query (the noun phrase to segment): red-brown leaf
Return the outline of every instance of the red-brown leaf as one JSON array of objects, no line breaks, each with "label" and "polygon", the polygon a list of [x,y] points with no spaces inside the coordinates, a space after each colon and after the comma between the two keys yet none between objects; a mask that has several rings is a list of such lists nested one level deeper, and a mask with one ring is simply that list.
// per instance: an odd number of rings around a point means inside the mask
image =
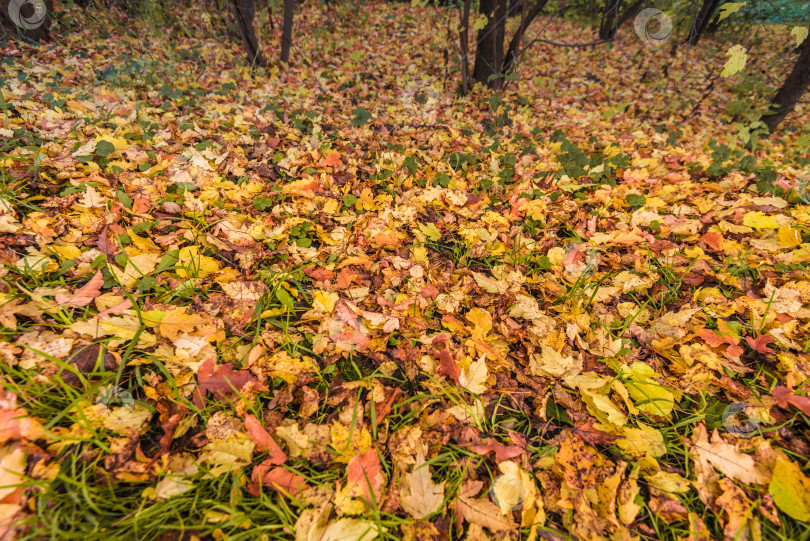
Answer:
[{"label": "red-brown leaf", "polygon": [[768,344],[775,341],[773,337],[768,334],[761,334],[756,338],[746,337],[745,339],[749,346],[756,351],[760,353],[776,353],[772,349],[768,347]]},{"label": "red-brown leaf", "polygon": [[788,388],[784,386],[777,386],[772,392],[773,397],[781,408],[787,408],[788,404],[790,404],[801,410],[806,415],[810,417],[810,397],[796,395]]},{"label": "red-brown leaf", "polygon": [[457,384],[459,383],[459,378],[461,373],[448,348],[444,349],[439,351],[436,355],[440,361],[437,371],[440,374],[447,376]]},{"label": "red-brown leaf", "polygon": [[305,482],[304,478],[280,466],[273,467],[269,459],[254,467],[251,477],[251,482],[248,486],[249,492],[255,496],[259,495],[261,486],[269,487],[275,490],[292,496],[296,496],[301,492],[309,488]]},{"label": "red-brown leaf", "polygon": [[595,419],[592,417],[585,422],[576,424],[572,432],[585,442],[593,446],[600,445],[612,445],[616,440],[620,439],[620,436],[608,434],[599,430],[594,427]]},{"label": "red-brown leaf", "polygon": [[99,234],[98,239],[97,246],[100,252],[106,255],[114,255],[116,251],[115,244],[109,240],[109,225],[106,225]]},{"label": "red-brown leaf", "polygon": [[60,294],[55,295],[56,302],[62,307],[82,307],[88,305],[90,302],[101,294],[100,290],[103,285],[104,279],[100,269],[86,284],[77,290],[71,296]]},{"label": "red-brown leaf", "polygon": [[241,390],[250,383],[257,390],[268,390],[249,371],[239,370],[234,370],[231,363],[227,363],[215,368],[213,359],[208,359],[201,364],[197,372],[198,388],[194,398],[194,404],[201,408],[206,391],[210,391],[218,398],[222,398],[236,390]]},{"label": "red-brown leaf", "polygon": [[248,435],[254,443],[258,452],[268,452],[270,456],[265,462],[274,465],[278,465],[282,464],[286,461],[287,456],[281,448],[263,426],[259,420],[251,414],[247,414],[245,420],[245,425]]},{"label": "red-brown leaf", "polygon": [[[375,419],[378,424],[391,412],[394,402],[399,395],[402,394],[402,390],[396,387],[390,394],[385,401],[379,402],[375,402]],[[388,390],[386,390],[386,394],[388,394]]]}]

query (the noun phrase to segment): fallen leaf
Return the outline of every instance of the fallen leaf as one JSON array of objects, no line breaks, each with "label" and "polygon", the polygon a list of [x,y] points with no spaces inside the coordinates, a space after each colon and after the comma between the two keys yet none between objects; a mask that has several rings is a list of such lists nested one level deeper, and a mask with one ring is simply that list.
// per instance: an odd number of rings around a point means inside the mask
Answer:
[{"label": "fallen leaf", "polygon": [[789,403],[794,406],[810,418],[810,397],[796,395],[788,388],[784,386],[778,386],[773,389],[771,394],[781,408],[786,409]]},{"label": "fallen leaf", "polygon": [[402,490],[400,497],[400,502],[404,509],[414,518],[419,520],[439,510],[444,500],[444,482],[437,484],[432,481],[429,467],[425,462],[424,452],[420,449],[417,454],[412,472],[403,474],[401,478]]},{"label": "fallen leaf", "polygon": [[258,496],[260,486],[265,486],[277,491],[294,497],[299,495],[303,491],[309,488],[303,477],[296,474],[281,466],[273,467],[273,462],[269,459],[254,467],[251,477],[251,483],[248,488],[254,496]]},{"label": "fallen leaf", "polygon": [[804,475],[799,466],[795,463],[780,457],[776,462],[768,491],[773,496],[774,502],[782,511],[797,520],[806,522],[810,520],[810,479]]},{"label": "fallen leaf", "polygon": [[264,461],[274,465],[278,465],[282,464],[286,461],[287,457],[283,451],[254,415],[250,414],[246,414],[245,419],[245,426],[248,435],[253,441],[256,446],[255,449],[260,452],[268,452],[270,456]]},{"label": "fallen leaf", "polygon": [[88,305],[94,299],[100,295],[100,291],[104,281],[101,271],[97,271],[91,279],[83,286],[77,290],[70,296],[59,294],[55,295],[55,300],[60,307],[80,307]]},{"label": "fallen leaf", "polygon": [[487,528],[493,533],[504,532],[514,529],[516,525],[510,515],[504,516],[497,505],[487,499],[475,499],[484,484],[480,481],[467,480],[461,485],[458,497],[455,503],[455,511],[459,519]]}]

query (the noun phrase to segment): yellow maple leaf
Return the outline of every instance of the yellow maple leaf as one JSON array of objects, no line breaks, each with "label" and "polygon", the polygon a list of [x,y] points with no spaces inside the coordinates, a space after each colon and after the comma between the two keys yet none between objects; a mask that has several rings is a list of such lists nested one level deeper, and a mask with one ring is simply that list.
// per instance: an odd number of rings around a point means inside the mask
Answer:
[{"label": "yellow maple leaf", "polygon": [[470,331],[474,339],[483,340],[487,334],[492,328],[492,318],[490,313],[480,308],[476,307],[470,310],[466,316],[468,321],[473,324],[473,328]]},{"label": "yellow maple leaf", "polygon": [[743,224],[756,229],[775,229],[779,227],[779,223],[774,216],[770,216],[758,211],[746,213],[743,218]]},{"label": "yellow maple leaf", "polygon": [[186,314],[184,308],[176,308],[165,312],[159,323],[159,333],[165,337],[173,341],[177,339],[181,333],[191,333],[195,327],[204,324],[204,319],[195,314]]},{"label": "yellow maple leaf", "polygon": [[786,226],[784,227],[780,227],[778,231],[779,241],[779,245],[789,248],[793,248],[800,245],[802,242],[801,232]]},{"label": "yellow maple leaf", "polygon": [[200,278],[204,278],[210,274],[219,271],[219,265],[217,261],[211,257],[199,254],[199,246],[186,246],[179,251],[176,273],[183,278],[193,277]]},{"label": "yellow maple leaf", "polygon": [[729,59],[724,66],[724,68],[721,74],[722,77],[728,77],[737,73],[744,69],[747,61],[747,51],[742,45],[736,45],[729,49],[726,53]]}]

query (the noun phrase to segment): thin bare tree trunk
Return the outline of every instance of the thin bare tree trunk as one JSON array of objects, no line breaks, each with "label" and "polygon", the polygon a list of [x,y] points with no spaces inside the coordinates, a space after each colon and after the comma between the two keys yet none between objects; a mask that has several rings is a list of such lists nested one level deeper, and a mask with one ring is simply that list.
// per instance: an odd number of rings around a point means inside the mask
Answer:
[{"label": "thin bare tree trunk", "polygon": [[631,18],[634,17],[642,6],[645,0],[638,0],[622,11],[623,0],[617,0],[611,4],[612,0],[608,0],[602,19],[599,31],[599,38],[606,41],[613,40],[616,36],[618,29]]},{"label": "thin bare tree trunk", "polygon": [[290,52],[292,42],[293,20],[295,0],[284,0],[284,11],[282,31],[281,53],[280,58],[282,62],[289,62]]},{"label": "thin bare tree trunk", "polygon": [[528,12],[523,18],[520,25],[511,40],[505,57],[503,69],[503,73],[510,73],[514,68],[518,57],[520,53],[520,49],[523,38],[526,32],[535,18],[539,15],[547,4],[548,0],[537,0]]},{"label": "thin bare tree trunk", "polygon": [[685,43],[691,45],[695,45],[698,43],[700,36],[704,34],[715,12],[721,3],[721,0],[704,0],[701,6],[701,10],[695,20],[689,36]]},{"label": "thin bare tree trunk", "polygon": [[796,104],[802,96],[810,83],[810,39],[805,39],[799,52],[799,56],[791,72],[773,99],[771,104],[777,108],[775,113],[763,116],[761,120],[766,124],[769,130],[773,132],[789,113],[793,111]]},{"label": "thin bare tree trunk", "polygon": [[618,18],[618,14],[623,0],[606,0],[606,4],[601,19],[599,31],[599,38],[603,40],[611,39],[616,36],[617,26],[616,22]]},{"label": "thin bare tree trunk", "polygon": [[506,11],[506,0],[480,0],[479,13],[487,17],[487,25],[477,33],[477,48],[473,76],[474,80],[482,83],[492,88],[500,88],[502,81],[503,44],[505,35]]},{"label": "thin bare tree trunk", "polygon": [[646,0],[638,0],[628,8],[620,15],[619,19],[616,24],[616,29],[620,28],[630,19],[636,16]]},{"label": "thin bare tree trunk", "polygon": [[49,42],[51,39],[49,31],[51,19],[50,14],[53,10],[52,0],[25,2],[21,0],[0,0],[0,40],[15,38],[20,38],[24,40],[39,42]]},{"label": "thin bare tree trunk", "polygon": [[461,19],[459,34],[461,58],[462,84],[462,93],[466,95],[469,91],[471,87],[469,73],[468,51],[469,47],[469,17],[471,5],[471,0],[465,0],[463,12]]},{"label": "thin bare tree trunk", "polygon": [[231,0],[231,4],[234,9],[234,14],[240,34],[242,40],[246,50],[248,62],[251,66],[255,65],[264,66],[265,64],[258,43],[253,24],[255,9],[254,0]]}]

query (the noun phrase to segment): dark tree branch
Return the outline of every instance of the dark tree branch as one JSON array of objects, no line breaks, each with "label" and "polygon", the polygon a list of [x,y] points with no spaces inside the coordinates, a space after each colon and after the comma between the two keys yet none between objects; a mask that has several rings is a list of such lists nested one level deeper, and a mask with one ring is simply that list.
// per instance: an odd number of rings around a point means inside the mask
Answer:
[{"label": "dark tree branch", "polygon": [[471,87],[469,72],[468,52],[469,46],[469,17],[471,5],[471,0],[465,0],[464,6],[462,14],[459,33],[461,60],[462,82],[462,93],[466,95],[469,91]]},{"label": "dark tree branch", "polygon": [[230,0],[231,4],[234,9],[234,15],[236,20],[240,35],[246,50],[248,62],[251,66],[255,65],[264,66],[265,63],[260,50],[254,28],[253,23],[255,8],[254,0]]},{"label": "dark tree branch", "polygon": [[284,11],[282,31],[282,38],[280,58],[282,62],[288,62],[292,43],[293,19],[295,3],[295,0],[284,0]]},{"label": "dark tree branch", "polygon": [[503,71],[505,73],[509,73],[514,69],[521,43],[524,37],[526,32],[536,17],[540,14],[547,4],[548,0],[537,0],[529,11],[525,15],[522,19],[521,23],[511,40],[505,57]]},{"label": "dark tree branch", "polygon": [[810,39],[805,39],[799,50],[799,56],[791,72],[773,99],[771,105],[777,108],[775,112],[763,116],[761,120],[767,125],[769,131],[773,132],[789,113],[793,111],[797,103],[804,93],[810,83]]}]

